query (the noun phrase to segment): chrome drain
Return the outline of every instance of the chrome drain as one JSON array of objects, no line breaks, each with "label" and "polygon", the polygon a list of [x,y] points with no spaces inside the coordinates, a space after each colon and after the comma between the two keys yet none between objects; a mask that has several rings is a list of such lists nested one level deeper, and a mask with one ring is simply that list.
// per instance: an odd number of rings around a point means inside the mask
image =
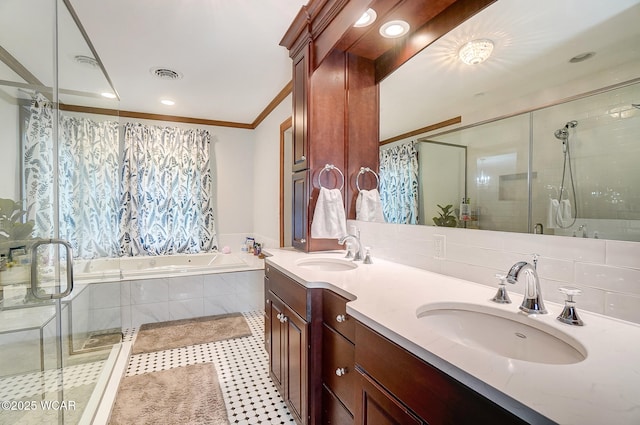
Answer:
[{"label": "chrome drain", "polygon": [[525,339],[527,339],[527,336],[526,335],[519,332],[516,332],[515,335],[520,338]]}]

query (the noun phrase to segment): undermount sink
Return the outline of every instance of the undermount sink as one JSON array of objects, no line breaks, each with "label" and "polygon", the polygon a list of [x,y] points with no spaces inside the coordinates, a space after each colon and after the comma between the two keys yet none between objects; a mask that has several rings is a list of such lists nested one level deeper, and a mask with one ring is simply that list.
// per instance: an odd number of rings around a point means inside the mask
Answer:
[{"label": "undermount sink", "polygon": [[521,314],[472,304],[454,303],[444,303],[440,304],[427,304],[416,311],[417,317],[433,331],[457,344],[495,354],[503,357],[537,363],[550,364],[571,364],[583,361],[586,357],[586,349],[574,338],[544,323],[538,322]]},{"label": "undermount sink", "polygon": [[305,258],[297,261],[296,265],[307,269],[321,271],[346,271],[355,269],[358,266],[353,261],[336,258]]}]

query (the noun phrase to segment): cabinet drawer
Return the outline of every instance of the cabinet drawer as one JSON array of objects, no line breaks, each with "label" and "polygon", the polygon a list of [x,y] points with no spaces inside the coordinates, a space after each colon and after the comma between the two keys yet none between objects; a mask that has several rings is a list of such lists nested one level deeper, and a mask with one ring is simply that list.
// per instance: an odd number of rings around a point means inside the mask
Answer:
[{"label": "cabinet drawer", "polygon": [[355,374],[355,350],[354,345],[341,335],[325,325],[323,326],[322,369],[322,378],[323,382],[337,397],[347,408],[352,414],[355,402],[354,396]]},{"label": "cabinet drawer", "polygon": [[323,290],[323,321],[328,325],[339,332],[351,342],[355,341],[355,320],[346,314],[346,305],[347,299],[329,290]]},{"label": "cabinet drawer", "polygon": [[474,391],[433,366],[415,356],[394,343],[358,322],[356,326],[357,347],[361,347],[356,350],[356,364],[383,387],[428,423],[457,425],[487,423],[496,424],[526,424],[526,421],[517,417],[497,404]]},{"label": "cabinet drawer", "polygon": [[308,319],[307,310],[307,291],[305,287],[282,273],[270,265],[265,265],[265,274],[268,279],[269,285],[269,290],[279,297],[286,304],[299,315],[304,319]]},{"label": "cabinet drawer", "polygon": [[349,425],[353,424],[353,418],[351,414],[337,398],[328,390],[326,386],[323,386],[322,391],[322,425]]}]

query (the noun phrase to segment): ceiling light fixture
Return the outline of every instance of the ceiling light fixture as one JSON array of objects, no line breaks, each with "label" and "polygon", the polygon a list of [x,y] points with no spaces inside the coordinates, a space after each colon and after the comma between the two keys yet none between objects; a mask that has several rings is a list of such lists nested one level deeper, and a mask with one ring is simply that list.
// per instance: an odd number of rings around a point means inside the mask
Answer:
[{"label": "ceiling light fixture", "polygon": [[104,92],[100,94],[102,96],[109,99],[115,99],[117,97],[114,93],[108,92]]},{"label": "ceiling light fixture", "polygon": [[375,21],[377,17],[377,13],[373,9],[369,8],[366,12],[364,12],[362,16],[358,19],[354,25],[354,27],[365,27],[370,25]]},{"label": "ceiling light fixture", "polygon": [[175,105],[175,102],[171,100],[167,99],[162,99],[160,102],[165,105],[167,106],[171,106]]},{"label": "ceiling light fixture", "polygon": [[465,64],[472,65],[480,64],[488,59],[493,51],[494,45],[493,41],[488,39],[479,39],[468,42],[459,49],[458,56]]},{"label": "ceiling light fixture", "polygon": [[396,38],[401,37],[408,33],[410,28],[409,24],[407,22],[400,20],[394,20],[386,23],[381,26],[379,31],[382,36],[386,38]]}]

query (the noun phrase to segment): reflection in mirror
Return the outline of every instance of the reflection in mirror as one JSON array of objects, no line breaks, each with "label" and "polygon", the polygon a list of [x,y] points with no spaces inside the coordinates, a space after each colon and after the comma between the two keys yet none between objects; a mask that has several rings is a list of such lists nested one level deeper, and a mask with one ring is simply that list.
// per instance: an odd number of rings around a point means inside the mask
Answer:
[{"label": "reflection in mirror", "polygon": [[[539,233],[640,241],[638,193],[636,168],[629,166],[640,161],[640,154],[632,142],[640,134],[637,84],[640,79],[640,50],[637,46],[640,30],[636,22],[640,12],[640,2],[633,0],[606,3],[595,0],[522,2],[504,0],[493,4],[421,52],[380,83],[380,134],[383,141],[453,116],[462,115],[462,123],[455,130],[426,133],[416,140],[447,143],[467,147],[466,196],[470,201],[469,209],[476,220],[466,223],[466,227],[492,230]],[[466,65],[457,58],[460,46],[475,38],[490,38],[496,47],[487,61],[477,65]],[[427,197],[430,189],[421,188],[423,209],[441,202]],[[578,125],[566,128],[566,142],[554,134],[575,120]],[[449,198],[458,220],[461,206],[452,193]],[[426,209],[421,215],[420,224],[434,225]]]}]

